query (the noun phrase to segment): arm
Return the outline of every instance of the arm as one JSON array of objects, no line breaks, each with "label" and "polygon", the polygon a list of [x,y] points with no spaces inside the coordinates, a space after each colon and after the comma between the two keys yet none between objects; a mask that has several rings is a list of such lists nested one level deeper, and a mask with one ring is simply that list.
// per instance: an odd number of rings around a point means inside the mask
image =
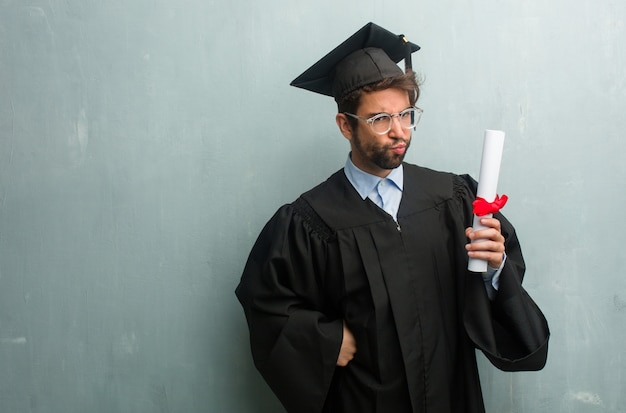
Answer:
[{"label": "arm", "polygon": [[324,284],[329,258],[328,243],[311,231],[289,205],[280,209],[261,232],[251,252],[236,292],[244,310],[249,327],[251,349],[255,365],[272,390],[289,412],[320,413],[335,371],[342,342],[342,320],[333,315]]},{"label": "arm", "polygon": [[[466,237],[462,241],[465,245],[467,237],[486,238],[485,242],[475,243],[465,249],[466,255],[459,265],[463,270],[461,275],[463,282],[463,319],[466,332],[476,347],[480,349],[495,366],[506,371],[539,370],[545,365],[547,357],[549,330],[547,322],[542,312],[522,286],[525,270],[525,264],[520,245],[514,227],[501,213],[496,213],[492,219],[484,219],[484,223],[489,229],[473,233],[464,229],[472,222],[473,212],[472,202],[475,198],[476,182],[468,176],[463,176],[457,183],[457,193],[463,224],[464,233],[458,235]],[[501,260],[506,251],[506,262],[499,275],[497,293],[492,302],[488,299],[482,277],[467,271],[467,255],[489,260],[489,266],[497,267]]]},{"label": "arm", "polygon": [[[492,302],[481,298],[484,294],[484,284],[468,272],[464,317],[466,330],[471,339],[495,366],[506,371],[539,370],[546,364],[549,333],[547,322],[540,309],[521,285],[526,270],[520,247],[514,228],[500,213],[490,223],[497,227],[494,221],[499,221],[502,244],[498,241],[498,236],[494,235],[486,242],[505,247],[507,263],[500,272],[498,293]],[[477,253],[491,256],[490,265],[497,263],[494,257],[501,256],[500,247],[486,248]],[[484,237],[486,235],[476,232],[476,236]],[[493,226],[486,231],[495,230]]]}]

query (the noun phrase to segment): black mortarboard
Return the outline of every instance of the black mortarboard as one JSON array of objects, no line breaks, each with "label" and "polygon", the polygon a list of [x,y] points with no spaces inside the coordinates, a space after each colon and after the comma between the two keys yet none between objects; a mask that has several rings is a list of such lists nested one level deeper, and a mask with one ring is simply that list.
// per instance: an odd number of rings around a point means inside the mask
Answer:
[{"label": "black mortarboard", "polygon": [[421,48],[417,45],[407,41],[404,35],[397,35],[373,23],[368,23],[358,31],[291,82],[291,85],[325,95],[334,97],[337,102],[347,94],[363,86],[403,73],[396,64],[405,58],[405,69],[411,68],[411,54]]}]

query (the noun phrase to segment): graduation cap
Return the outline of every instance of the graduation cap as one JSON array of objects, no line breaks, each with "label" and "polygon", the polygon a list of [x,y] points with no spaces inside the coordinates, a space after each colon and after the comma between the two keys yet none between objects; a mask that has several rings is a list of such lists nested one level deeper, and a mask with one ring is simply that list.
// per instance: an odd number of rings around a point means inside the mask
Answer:
[{"label": "graduation cap", "polygon": [[380,81],[386,78],[403,74],[397,63],[405,59],[405,70],[411,69],[411,54],[421,48],[417,45],[410,42],[402,35],[397,35],[371,22],[363,27],[291,82],[291,85],[332,97],[337,101],[349,93],[363,86]]}]

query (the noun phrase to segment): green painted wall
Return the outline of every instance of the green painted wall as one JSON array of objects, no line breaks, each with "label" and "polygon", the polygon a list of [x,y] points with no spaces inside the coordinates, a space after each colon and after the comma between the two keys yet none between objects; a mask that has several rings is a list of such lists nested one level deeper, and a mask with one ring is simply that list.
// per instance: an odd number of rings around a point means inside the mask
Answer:
[{"label": "green painted wall", "polygon": [[333,100],[288,87],[292,78],[369,20],[407,36],[422,47],[413,62],[425,79],[420,105],[425,111],[407,160],[438,169],[478,174],[484,128],[503,129],[507,134],[499,188],[512,198],[504,211],[517,226],[528,263],[526,286],[550,319],[553,335],[548,366],[540,373],[501,373],[480,358],[485,397],[489,412],[626,412],[626,284],[620,235],[624,234],[626,127],[626,3],[614,0],[496,2],[335,1],[111,0],[0,0],[0,413],[224,412],[267,413],[282,410],[252,366],[244,319],[233,292],[249,250],[263,224],[276,209],[342,166],[349,146],[335,129]]}]

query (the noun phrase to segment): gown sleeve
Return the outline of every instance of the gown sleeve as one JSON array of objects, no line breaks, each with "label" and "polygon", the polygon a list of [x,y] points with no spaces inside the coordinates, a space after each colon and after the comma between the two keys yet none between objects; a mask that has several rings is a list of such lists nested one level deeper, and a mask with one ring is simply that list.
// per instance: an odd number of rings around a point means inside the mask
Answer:
[{"label": "gown sleeve", "polygon": [[[463,321],[467,335],[477,348],[481,350],[494,366],[505,371],[531,371],[543,369],[547,359],[549,332],[547,321],[540,309],[522,286],[525,269],[524,259],[514,227],[500,212],[493,216],[501,221],[501,231],[505,238],[505,247],[507,259],[500,276],[499,287],[496,297],[493,301],[488,300],[481,275],[466,271],[467,265],[466,254],[459,265],[465,279],[463,297]],[[455,185],[455,194],[463,211],[461,213],[465,218],[462,229],[472,224],[472,202],[475,198],[476,182],[470,177],[465,175],[457,178]],[[463,233],[463,242],[467,242]]]},{"label": "gown sleeve", "polygon": [[327,266],[332,254],[328,246],[330,235],[315,228],[292,204],[280,208],[263,229],[252,250],[235,293],[243,307],[249,328],[252,356],[256,367],[288,412],[309,413],[321,413],[334,373],[342,339],[342,321],[340,317],[333,317],[331,301],[324,292],[324,286],[329,275]]}]

